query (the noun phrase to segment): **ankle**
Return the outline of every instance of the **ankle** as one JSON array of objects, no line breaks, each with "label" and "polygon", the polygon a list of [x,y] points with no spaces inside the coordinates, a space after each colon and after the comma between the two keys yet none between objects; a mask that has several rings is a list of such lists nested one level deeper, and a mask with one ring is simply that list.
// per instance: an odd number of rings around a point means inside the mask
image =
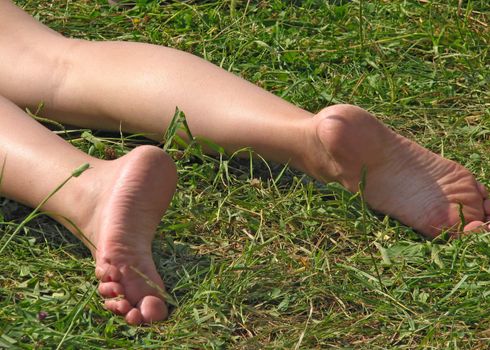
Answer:
[{"label": "ankle", "polygon": [[94,231],[94,215],[98,210],[99,199],[104,187],[103,182],[105,178],[100,176],[108,162],[93,158],[90,162],[90,168],[78,177],[70,179],[70,180],[53,199],[57,202],[53,207],[51,216],[76,236],[94,253],[94,246],[96,246]]},{"label": "ankle", "polygon": [[313,141],[310,146],[311,150],[308,154],[309,173],[320,181],[327,182],[336,181],[350,190],[356,190],[360,180],[363,166],[373,165],[365,164],[372,154],[380,150],[379,139],[379,133],[381,125],[376,119],[363,109],[352,105],[335,105],[322,109],[312,120],[312,130],[311,137]]}]

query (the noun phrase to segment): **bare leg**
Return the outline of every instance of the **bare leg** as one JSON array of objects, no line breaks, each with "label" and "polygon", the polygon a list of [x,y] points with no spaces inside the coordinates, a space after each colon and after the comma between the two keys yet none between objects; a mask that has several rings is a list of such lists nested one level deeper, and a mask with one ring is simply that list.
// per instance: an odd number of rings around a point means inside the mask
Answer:
[{"label": "bare leg", "polygon": [[[250,146],[267,158],[282,162],[294,161],[296,167],[302,168],[301,153],[305,139],[304,126],[313,115],[195,56],[169,48],[144,44],[120,42],[91,42],[66,39],[36,21],[6,0],[0,0],[0,93],[19,105],[34,108],[42,101],[46,104],[45,114],[68,124],[97,128],[143,132],[156,139],[161,140],[177,106],[185,112],[191,129],[196,136],[204,136],[233,151],[239,148]],[[144,63],[135,67],[134,61]]]},{"label": "bare leg", "polygon": [[[486,192],[463,167],[442,158],[391,132],[366,112],[354,106],[335,106],[327,108],[315,116],[217,67],[194,56],[168,48],[145,44],[112,42],[90,42],[66,39],[46,29],[16,8],[0,0],[0,22],[9,36],[0,36],[0,46],[4,54],[0,58],[0,91],[21,106],[36,106],[41,99],[47,106],[47,113],[61,121],[88,127],[143,132],[156,139],[160,138],[172,117],[175,107],[183,109],[193,134],[211,139],[230,151],[249,146],[268,159],[285,162],[323,181],[337,181],[356,192],[362,166],[366,166],[369,175],[365,197],[371,206],[396,218],[431,237],[438,234],[442,228],[457,225],[459,218],[456,208],[460,202],[470,229],[475,227],[490,214],[490,206],[485,200]],[[18,64],[21,55],[29,74],[11,67]],[[37,54],[50,46],[49,55],[40,63]],[[48,72],[55,72],[52,78]]]},{"label": "bare leg", "polygon": [[[159,290],[146,281],[150,281],[163,289],[163,283],[155,268],[151,255],[151,243],[157,226],[172,197],[176,180],[175,167],[167,155],[157,148],[148,146],[137,148],[124,157],[114,161],[104,161],[89,157],[34,121],[14,105],[0,96],[0,156],[1,164],[6,158],[3,178],[0,189],[2,195],[16,200],[32,207],[36,206],[76,168],[85,163],[90,163],[92,167],[79,177],[72,179],[41,208],[51,213],[53,217],[77,235],[77,231],[65,218],[76,224],[92,244],[83,239],[85,244],[89,247],[96,261],[96,276],[101,281],[98,292],[106,298],[120,297],[116,299],[107,299],[106,306],[112,311],[125,316],[128,323],[135,324],[163,319],[167,316],[167,309]],[[136,270],[147,276],[147,280],[139,275]]]}]

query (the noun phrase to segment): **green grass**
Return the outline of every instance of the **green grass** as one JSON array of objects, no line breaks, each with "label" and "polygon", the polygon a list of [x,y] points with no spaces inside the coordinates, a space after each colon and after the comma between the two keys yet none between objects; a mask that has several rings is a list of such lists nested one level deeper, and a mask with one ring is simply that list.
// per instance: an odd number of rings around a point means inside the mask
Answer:
[{"label": "green grass", "polygon": [[[180,180],[174,200],[162,222],[154,244],[154,258],[176,303],[168,321],[146,327],[130,327],[103,309],[95,290],[94,264],[87,249],[62,228],[46,217],[38,217],[19,230],[0,256],[0,348],[77,349],[123,348],[213,349],[309,349],[332,348],[395,349],[487,349],[490,336],[490,234],[474,235],[447,243],[427,241],[400,223],[365,210],[359,198],[336,185],[321,185],[292,170],[257,159],[251,163],[231,157],[207,157],[195,145],[185,149],[168,148],[178,166]],[[490,6],[487,1],[447,1],[277,1],[195,1],[158,3],[141,0],[130,10],[113,9],[103,1],[59,1],[17,0],[18,4],[52,28],[68,36],[98,40],[131,40],[165,45],[192,52],[311,111],[342,101],[365,107],[398,132],[443,155],[466,165],[484,184],[490,184],[490,69],[488,52],[490,44]],[[150,142],[128,134],[122,141],[120,135],[50,126],[79,148],[100,157],[127,152],[133,146]],[[31,210],[0,198],[0,248]],[[39,320],[40,311],[48,316]]]}]

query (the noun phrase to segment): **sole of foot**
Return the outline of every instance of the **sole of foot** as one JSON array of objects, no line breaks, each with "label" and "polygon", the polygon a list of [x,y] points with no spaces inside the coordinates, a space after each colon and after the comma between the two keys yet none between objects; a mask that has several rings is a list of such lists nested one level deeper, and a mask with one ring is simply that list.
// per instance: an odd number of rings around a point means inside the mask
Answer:
[{"label": "sole of foot", "polygon": [[154,322],[165,319],[169,313],[164,298],[164,284],[156,269],[152,256],[151,245],[158,225],[170,202],[176,186],[177,177],[175,166],[170,157],[158,148],[150,146],[141,146],[122,157],[116,160],[97,165],[90,170],[90,179],[95,179],[97,197],[90,216],[85,220],[87,224],[81,226],[82,230],[95,247],[91,249],[96,262],[96,276],[100,281],[99,294],[106,299],[105,304],[106,308],[119,315],[123,315],[128,323],[134,325]]},{"label": "sole of foot", "polygon": [[353,105],[338,105],[325,108],[312,119],[315,135],[315,144],[321,151],[313,154],[323,154],[319,161],[316,156],[316,166],[311,172],[317,179],[325,181],[337,181],[352,192],[358,192],[363,170],[366,175],[364,198],[372,208],[388,215],[415,229],[427,237],[434,238],[444,230],[456,231],[461,222],[461,211],[464,216],[466,224],[463,231],[471,231],[482,227],[484,221],[490,214],[490,204],[487,191],[466,168],[452,161],[448,160],[393,132],[364,110]]}]

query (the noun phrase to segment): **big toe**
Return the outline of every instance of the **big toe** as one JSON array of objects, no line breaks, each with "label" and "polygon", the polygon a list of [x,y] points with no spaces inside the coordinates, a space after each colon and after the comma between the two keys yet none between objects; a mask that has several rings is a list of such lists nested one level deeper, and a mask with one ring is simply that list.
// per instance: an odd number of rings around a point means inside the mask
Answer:
[{"label": "big toe", "polygon": [[144,323],[149,323],[158,321],[166,319],[168,316],[168,309],[166,303],[161,299],[151,295],[143,297],[140,301],[137,306],[140,311]]}]

